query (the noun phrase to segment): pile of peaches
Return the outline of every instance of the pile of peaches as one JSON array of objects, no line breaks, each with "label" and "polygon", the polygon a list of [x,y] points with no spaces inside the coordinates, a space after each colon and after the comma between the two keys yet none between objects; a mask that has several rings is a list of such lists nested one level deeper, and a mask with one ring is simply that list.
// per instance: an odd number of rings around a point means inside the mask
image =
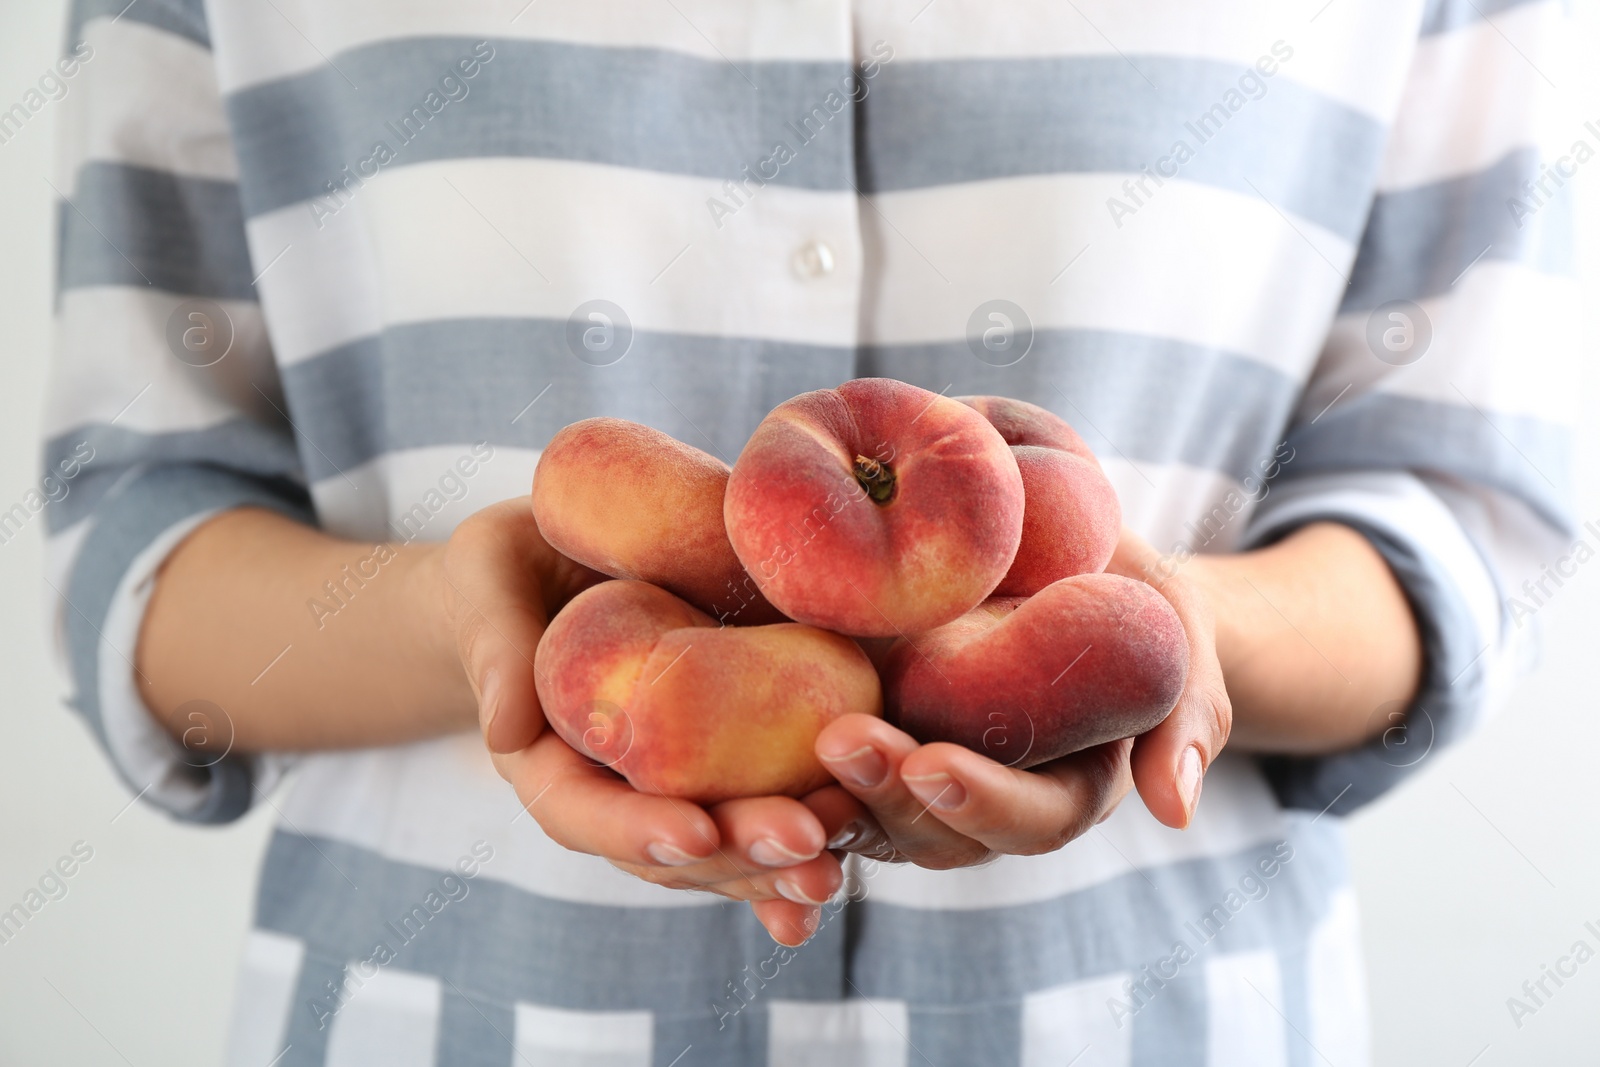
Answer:
[{"label": "pile of peaches", "polygon": [[647,792],[711,803],[740,796],[801,795],[833,781],[812,750],[822,728],[847,713],[882,716],[922,742],[955,742],[1020,769],[1148,730],[1170,713],[1183,688],[1188,659],[1182,623],[1166,600],[1147,583],[1103,572],[1120,536],[1120,508],[1112,485],[1071,426],[1041,407],[997,397],[950,398],[890,379],[862,379],[789,399],[764,418],[731,469],[718,459],[645,426],[613,418],[585,419],[558,432],[540,458],[533,486],[533,511],[542,536],[559,552],[611,578],[576,595],[552,620],[536,652],[536,685],[546,718],[567,743]]}]

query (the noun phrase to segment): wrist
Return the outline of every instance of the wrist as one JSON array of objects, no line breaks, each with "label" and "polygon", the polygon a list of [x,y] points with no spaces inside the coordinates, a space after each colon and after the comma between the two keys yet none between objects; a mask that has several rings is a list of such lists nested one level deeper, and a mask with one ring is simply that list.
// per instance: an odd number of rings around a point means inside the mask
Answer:
[{"label": "wrist", "polygon": [[1408,604],[1386,565],[1361,534],[1337,523],[1312,523],[1267,546],[1236,554],[1195,557],[1186,572],[1206,590],[1217,611],[1217,654],[1235,710],[1235,741],[1243,748],[1269,752],[1316,753],[1339,751],[1359,745],[1384,725],[1372,710],[1414,691],[1421,657]]},{"label": "wrist", "polygon": [[1259,594],[1253,590],[1238,563],[1238,556],[1198,555],[1188,561],[1181,572],[1211,608],[1217,657],[1231,689],[1252,652],[1259,646],[1263,631],[1258,618],[1260,608],[1265,606]]},{"label": "wrist", "polygon": [[402,609],[410,623],[413,637],[413,654],[418,655],[427,666],[429,676],[440,678],[448,716],[466,726],[477,722],[476,702],[460,657],[450,587],[445,568],[445,545],[441,543],[419,543],[395,548],[403,562],[402,580],[403,584]]}]

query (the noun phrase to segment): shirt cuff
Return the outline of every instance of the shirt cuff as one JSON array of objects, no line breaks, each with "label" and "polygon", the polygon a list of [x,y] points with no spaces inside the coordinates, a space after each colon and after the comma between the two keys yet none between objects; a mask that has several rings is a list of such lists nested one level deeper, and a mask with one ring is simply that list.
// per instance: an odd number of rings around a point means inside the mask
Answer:
[{"label": "shirt cuff", "polygon": [[303,487],[198,465],[170,465],[147,469],[98,501],[86,524],[51,536],[50,552],[61,554],[63,585],[56,586],[56,634],[73,693],[71,701],[101,743],[130,793],[185,821],[220,823],[238,818],[274,786],[288,765],[286,757],[232,752],[232,725],[225,708],[197,700],[192,725],[208,734],[205,746],[182,744],[155,720],[136,685],[134,664],[140,629],[160,566],[179,543],[204,521],[225,510],[245,506],[263,507],[311,525],[315,522]]}]

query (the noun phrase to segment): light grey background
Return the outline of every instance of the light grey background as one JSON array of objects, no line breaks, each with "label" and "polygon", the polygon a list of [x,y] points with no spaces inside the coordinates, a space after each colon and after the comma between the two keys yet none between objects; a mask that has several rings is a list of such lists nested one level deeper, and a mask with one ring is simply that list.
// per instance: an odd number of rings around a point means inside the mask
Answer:
[{"label": "light grey background", "polygon": [[[1588,963],[1536,1014],[1515,1025],[1505,1002],[1581,937],[1600,947],[1583,923],[1600,924],[1600,717],[1595,716],[1600,618],[1600,560],[1584,568],[1537,617],[1548,630],[1542,665],[1518,689],[1503,715],[1456,750],[1431,754],[1416,780],[1352,820],[1355,875],[1364,916],[1378,1067],[1439,1063],[1451,1067],[1600,1062],[1600,959]],[[60,689],[43,629],[38,518],[22,536],[0,547],[0,903],[6,910],[79,840],[95,850],[62,899],[48,904],[0,954],[0,1064],[197,1065],[218,1063],[258,860],[270,822],[260,812],[223,830],[180,827],[127,800],[83,727],[59,705]],[[0,152],[0,511],[36,484],[36,434],[49,342],[53,218],[53,104]],[[0,15],[0,110],[19,99],[57,54],[63,26],[61,0],[9,0]],[[1552,396],[1577,389],[1589,414],[1600,400],[1591,351],[1600,331],[1594,210],[1582,211],[1588,309],[1580,379],[1543,383]],[[1600,524],[1600,428],[1591,413],[1581,431],[1581,515]],[[1561,88],[1570,102],[1572,137],[1586,136],[1582,122],[1600,118],[1600,95],[1576,77]],[[1600,183],[1600,160],[1579,173],[1587,210]],[[1594,11],[1583,6],[1580,51],[1595,55]]]}]

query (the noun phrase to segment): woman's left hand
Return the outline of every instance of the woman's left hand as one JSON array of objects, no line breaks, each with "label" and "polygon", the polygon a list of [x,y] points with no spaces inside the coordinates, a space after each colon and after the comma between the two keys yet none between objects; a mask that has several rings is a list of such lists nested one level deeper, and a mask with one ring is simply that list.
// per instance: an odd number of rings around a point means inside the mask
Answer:
[{"label": "woman's left hand", "polygon": [[1161,724],[1138,737],[1106,743],[1021,772],[961,746],[945,743],[921,744],[891,724],[866,716],[848,716],[831,724],[817,739],[816,752],[840,784],[812,795],[807,804],[843,805],[843,798],[826,798],[838,788],[859,802],[860,808],[829,844],[851,852],[938,869],[975,865],[1000,854],[1035,855],[1058,849],[1110,815],[1130,789],[1136,788],[1150,812],[1163,824],[1183,829],[1193,817],[1205,771],[1227,741],[1233,715],[1216,653],[1213,615],[1204,595],[1144,541],[1125,529],[1107,571],[1150,583],[1177,610],[1190,646],[1188,676],[1176,707]]}]

